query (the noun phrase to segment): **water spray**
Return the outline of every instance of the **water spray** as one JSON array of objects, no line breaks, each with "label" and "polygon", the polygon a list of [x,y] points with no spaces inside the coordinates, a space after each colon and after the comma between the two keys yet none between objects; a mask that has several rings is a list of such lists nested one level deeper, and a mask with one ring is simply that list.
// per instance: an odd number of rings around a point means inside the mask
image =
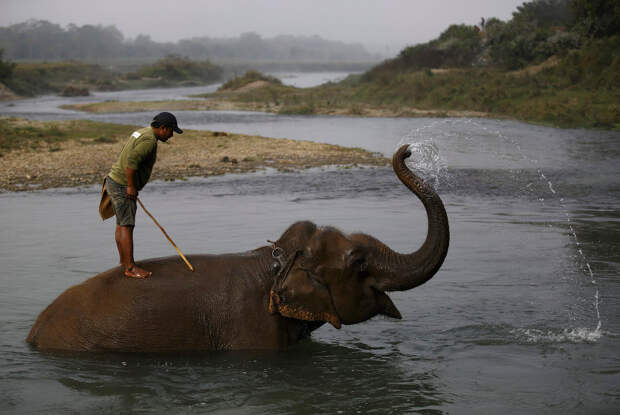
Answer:
[{"label": "water spray", "polygon": [[[396,148],[409,143],[411,154],[407,161],[407,166],[416,171],[437,190],[441,180],[449,178],[447,171],[447,163],[440,155],[439,147],[432,138],[426,138],[436,125],[452,122],[448,119],[434,121],[412,131],[400,140]],[[602,322],[600,312],[600,301],[599,290],[594,273],[587,258],[582,249],[572,222],[570,215],[562,197],[558,194],[551,181],[545,175],[539,165],[539,161],[526,155],[522,148],[520,143],[496,130],[492,130],[473,119],[458,120],[468,123],[487,132],[509,144],[516,149],[521,158],[534,166],[540,179],[545,183],[553,197],[557,199],[560,207],[565,215],[568,229],[577,249],[577,251],[585,265],[591,283],[595,288],[594,299],[593,303],[597,320],[597,325],[593,332],[585,335],[571,331],[565,332],[563,336],[570,339],[577,337],[585,338],[589,341],[598,339],[601,335]]]},{"label": "water spray", "polygon": [[539,166],[538,160],[528,157],[522,149],[520,144],[513,139],[506,136],[500,131],[491,131],[486,127],[472,120],[468,120],[474,125],[486,131],[494,133],[495,135],[516,148],[522,159],[534,165],[541,180],[546,183],[550,193],[556,198],[565,216],[568,229],[570,234],[573,239],[578,252],[587,269],[588,275],[592,284],[595,288],[594,299],[593,303],[597,320],[597,325],[591,336],[586,336],[591,340],[600,337],[602,324],[600,312],[600,300],[598,284],[589,262],[582,249],[575,230],[572,223],[571,217],[562,197],[557,192],[554,188],[553,183],[547,177]]},{"label": "water spray", "polygon": [[440,185],[440,180],[448,177],[446,161],[441,157],[439,147],[434,141],[432,137],[420,140],[419,136],[422,135],[423,131],[434,127],[438,121],[417,129],[401,139],[396,148],[397,149],[403,145],[408,143],[411,155],[405,162],[410,169],[415,171],[430,185],[437,191]]}]

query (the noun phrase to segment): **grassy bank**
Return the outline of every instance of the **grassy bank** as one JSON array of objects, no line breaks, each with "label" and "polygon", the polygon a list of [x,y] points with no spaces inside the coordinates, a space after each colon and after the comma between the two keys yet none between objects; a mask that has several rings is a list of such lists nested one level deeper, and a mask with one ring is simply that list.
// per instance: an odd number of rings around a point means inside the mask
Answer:
[{"label": "grassy bank", "polygon": [[199,110],[231,109],[264,111],[282,114],[376,116],[400,117],[431,116],[467,117],[478,116],[513,119],[559,127],[574,128],[620,129],[620,36],[590,41],[587,47],[572,51],[564,56],[555,56],[541,63],[514,70],[480,67],[409,70],[401,66],[385,65],[358,76],[351,76],[340,83],[329,83],[313,88],[299,88],[283,85],[280,81],[252,72],[230,81],[215,93],[203,95],[194,100],[181,102],[177,101],[140,103],[102,103],[70,106],[71,109],[100,112],[176,109]]},{"label": "grassy bank", "polygon": [[[0,118],[0,191],[16,191],[95,184],[100,182],[107,173],[131,133],[137,126],[122,125],[84,121],[65,121],[43,122],[12,118]],[[380,155],[356,148],[349,148],[313,142],[269,138],[221,132],[185,130],[184,134],[173,136],[169,145],[161,144],[158,148],[158,160],[153,172],[152,180],[179,180],[196,176],[205,177],[230,173],[252,172],[268,168],[284,171],[314,167],[334,165],[359,165],[380,166],[389,165],[389,160]]]},{"label": "grassy bank", "polygon": [[275,107],[279,113],[372,115],[372,113],[397,116],[475,114],[547,124],[555,126],[615,129],[620,128],[620,54],[620,36],[592,42],[589,47],[574,51],[563,57],[554,57],[541,64],[533,65],[518,71],[472,67],[467,68],[408,70],[387,68],[368,72],[362,76],[351,77],[341,83],[330,83],[314,88],[300,89],[269,82],[249,90],[221,91],[205,97],[248,104],[252,103]]},{"label": "grassy bank", "polygon": [[[315,88],[299,89],[272,82],[263,83],[258,87],[219,91],[204,98],[258,105],[260,103],[278,113],[297,114],[332,114],[408,116],[424,116],[485,115],[498,118],[507,118],[562,127],[620,129],[620,35],[582,40],[580,47],[571,48],[572,43],[549,49],[553,39],[576,39],[574,33],[550,31],[539,46],[545,46],[545,61],[534,55],[529,65],[521,66],[524,56],[517,64],[501,66],[502,58],[497,65],[473,63],[490,59],[510,46],[505,42],[495,40],[498,25],[508,31],[513,25],[503,26],[496,22],[495,29],[489,26],[482,36],[472,26],[452,26],[435,41],[404,49],[399,56],[373,68],[360,76],[353,76],[339,83],[329,83]],[[519,53],[513,51],[505,55],[499,55],[507,58]],[[524,28],[519,36],[528,34]],[[554,49],[558,54],[549,55]]]},{"label": "grassy bank", "polygon": [[[620,9],[617,0],[570,0],[552,1],[534,0],[517,7],[510,20],[505,22],[493,17],[481,19],[478,25],[452,24],[432,41],[406,47],[395,57],[381,62],[360,76],[352,76],[342,82],[301,89],[284,85],[279,80],[251,71],[228,82],[218,91],[188,102],[106,103],[70,106],[66,108],[96,112],[158,110],[206,110],[231,109],[264,111],[282,114],[319,114],[373,116],[483,116],[512,119],[560,127],[620,129]],[[21,85],[25,89],[29,84],[36,90],[39,82],[52,79],[67,83],[67,73],[77,74],[67,94],[81,94],[85,88],[78,82],[89,75],[87,83],[100,83],[97,88],[129,88],[189,82],[217,72],[211,65],[191,62],[178,57],[170,57],[110,81],[99,67],[87,66],[67,70],[65,66],[42,68],[38,67],[14,69],[29,74]],[[12,64],[0,65],[0,82],[12,71]],[[255,35],[245,39],[260,40]]]},{"label": "grassy bank", "polygon": [[354,98],[364,102],[409,104],[414,103],[421,108],[430,108],[450,110],[467,108],[476,111],[487,112],[494,116],[504,116],[532,122],[550,124],[555,126],[618,129],[620,120],[620,36],[589,41],[583,48],[568,52],[563,56],[554,56],[539,64],[531,65],[520,70],[505,70],[489,68],[461,68],[455,69],[406,71],[387,68],[370,71],[352,86]]},{"label": "grassy bank", "polygon": [[314,88],[298,88],[284,85],[280,80],[251,71],[226,83],[217,92],[195,97],[200,99],[181,101],[131,102],[108,102],[67,106],[66,108],[94,112],[115,112],[169,110],[244,110],[274,112],[279,114],[377,116],[390,117],[441,116],[458,117],[482,116],[513,119],[559,127],[578,128],[620,129],[620,35],[592,41],[584,47],[517,70],[469,66],[461,68],[411,69],[404,63],[397,64],[390,62],[376,67],[362,75],[352,76],[339,83],[328,83]]}]

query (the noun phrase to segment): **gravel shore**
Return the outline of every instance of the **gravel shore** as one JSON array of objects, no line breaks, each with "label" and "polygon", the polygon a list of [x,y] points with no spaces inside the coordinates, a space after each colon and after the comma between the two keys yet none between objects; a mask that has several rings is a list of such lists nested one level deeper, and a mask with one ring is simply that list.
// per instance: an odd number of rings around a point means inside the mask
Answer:
[{"label": "gravel shore", "polygon": [[[282,171],[332,165],[350,166],[355,165],[383,166],[389,164],[389,160],[381,155],[356,148],[348,148],[321,143],[216,132],[187,130],[183,135],[176,135],[167,143],[159,143],[158,158],[151,180],[182,180],[189,177],[204,177],[234,173],[252,172],[268,168],[273,168]],[[92,140],[72,140],[51,144],[41,142],[36,146],[11,151],[0,154],[0,192],[32,190],[63,187],[70,187],[100,183],[121,151],[127,137],[103,144]]]}]

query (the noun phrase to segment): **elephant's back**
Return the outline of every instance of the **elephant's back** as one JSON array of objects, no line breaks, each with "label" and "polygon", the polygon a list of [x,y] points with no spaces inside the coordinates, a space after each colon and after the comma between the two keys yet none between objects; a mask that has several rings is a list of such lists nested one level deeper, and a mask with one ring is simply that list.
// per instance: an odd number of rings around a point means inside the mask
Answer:
[{"label": "elephant's back", "polygon": [[[39,315],[27,338],[27,342],[42,349],[79,351],[102,350],[142,350],[156,343],[162,345],[160,350],[165,350],[170,346],[176,348],[181,344],[183,349],[202,348],[201,339],[187,338],[181,334],[190,331],[204,332],[204,325],[212,325],[213,321],[223,318],[217,314],[229,307],[226,303],[246,290],[248,283],[238,284],[249,277],[243,272],[246,256],[234,257],[201,255],[187,257],[196,269],[192,273],[178,257],[159,258],[138,262],[138,265],[153,272],[152,276],[146,279],[126,278],[121,267],[112,268],[64,291]],[[258,284],[251,288],[254,296],[262,287]],[[184,327],[179,327],[179,322],[183,322]]]},{"label": "elephant's back", "polygon": [[92,317],[98,314],[98,310],[105,310],[108,315],[116,314],[123,301],[127,301],[135,292],[137,287],[133,287],[129,278],[124,277],[122,267],[117,267],[104,272],[93,277],[64,291],[40,313],[27,338],[27,342],[42,349],[67,350],[89,350],[91,345],[80,339],[80,333],[97,331],[92,322]]}]

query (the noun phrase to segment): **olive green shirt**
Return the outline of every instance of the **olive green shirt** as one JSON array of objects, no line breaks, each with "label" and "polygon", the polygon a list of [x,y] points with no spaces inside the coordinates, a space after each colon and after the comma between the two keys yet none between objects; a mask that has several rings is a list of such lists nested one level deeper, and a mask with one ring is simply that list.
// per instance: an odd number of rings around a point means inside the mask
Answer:
[{"label": "olive green shirt", "polygon": [[109,174],[112,179],[118,183],[127,186],[126,168],[128,168],[136,170],[136,186],[138,190],[142,189],[148,181],[151,175],[152,169],[156,161],[157,149],[157,139],[151,127],[148,127],[137,130],[132,134],[122,150],[117,160],[113,165]]}]

